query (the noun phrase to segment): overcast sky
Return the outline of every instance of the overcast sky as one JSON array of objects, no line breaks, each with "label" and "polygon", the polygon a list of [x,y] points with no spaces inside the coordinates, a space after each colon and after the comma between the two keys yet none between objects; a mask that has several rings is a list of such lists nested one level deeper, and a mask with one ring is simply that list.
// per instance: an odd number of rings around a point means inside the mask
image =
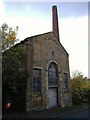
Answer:
[{"label": "overcast sky", "polygon": [[88,2],[41,2],[43,3],[37,2],[1,2],[0,7],[1,10],[2,20],[0,20],[0,25],[5,22],[11,26],[13,27],[18,26],[19,26],[18,36],[17,37],[21,40],[25,39],[27,37],[34,35],[41,34],[47,32],[52,31],[52,7],[53,5],[57,5],[58,10],[59,28],[60,37],[60,41],[65,48],[69,54],[70,66],[70,68],[71,76],[73,71],[77,70],[81,72],[86,76],[88,77]]}]

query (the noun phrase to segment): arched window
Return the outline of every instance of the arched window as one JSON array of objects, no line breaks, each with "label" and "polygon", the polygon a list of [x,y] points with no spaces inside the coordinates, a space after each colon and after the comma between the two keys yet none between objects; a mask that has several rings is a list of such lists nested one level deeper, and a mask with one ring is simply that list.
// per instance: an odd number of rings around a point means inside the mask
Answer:
[{"label": "arched window", "polygon": [[48,84],[51,85],[56,85],[58,80],[58,76],[57,65],[54,63],[50,63],[48,70]]}]

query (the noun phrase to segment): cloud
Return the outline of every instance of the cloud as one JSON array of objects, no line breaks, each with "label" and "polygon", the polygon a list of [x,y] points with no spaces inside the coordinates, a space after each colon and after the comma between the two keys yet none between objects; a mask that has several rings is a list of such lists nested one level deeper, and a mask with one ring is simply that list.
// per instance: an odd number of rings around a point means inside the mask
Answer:
[{"label": "cloud", "polygon": [[88,16],[81,16],[83,17],[74,18],[62,19],[64,20],[60,21],[60,32],[61,42],[68,52],[69,53],[70,65],[70,69],[71,71],[78,70],[82,72],[85,76],[88,76]]}]

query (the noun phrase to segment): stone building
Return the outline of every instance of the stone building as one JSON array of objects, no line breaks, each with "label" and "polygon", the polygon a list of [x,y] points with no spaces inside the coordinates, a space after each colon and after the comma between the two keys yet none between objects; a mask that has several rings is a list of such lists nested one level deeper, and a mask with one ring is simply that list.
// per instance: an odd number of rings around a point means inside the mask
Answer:
[{"label": "stone building", "polygon": [[50,32],[29,37],[25,39],[16,45],[15,44],[14,49],[22,47],[25,57],[25,61],[26,71],[28,74],[28,75],[25,81],[26,81],[26,87],[24,88],[26,92],[25,96],[25,105],[26,111],[38,110],[49,109],[55,107],[64,107],[71,106],[72,104],[71,92],[70,87],[70,79],[69,60],[69,55],[65,49],[62,45],[60,41],[59,33],[58,20],[57,8],[58,7],[54,6],[52,8],[52,20],[53,30]]}]

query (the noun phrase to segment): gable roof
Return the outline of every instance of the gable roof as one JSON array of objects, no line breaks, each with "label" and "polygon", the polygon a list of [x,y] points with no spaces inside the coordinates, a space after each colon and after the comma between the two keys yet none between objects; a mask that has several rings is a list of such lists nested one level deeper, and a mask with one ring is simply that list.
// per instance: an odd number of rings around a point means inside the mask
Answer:
[{"label": "gable roof", "polygon": [[[57,38],[54,33],[55,32],[51,31],[49,32],[48,32],[36,35],[28,37],[23,40],[22,40],[18,43],[17,43],[13,46],[6,50],[7,51],[12,48],[16,47],[21,44],[24,44],[25,42],[29,42],[27,41],[34,37],[43,36],[47,34],[53,34],[56,39],[57,39]],[[68,55],[69,55],[67,51],[65,49],[61,43],[62,42],[58,42],[58,39],[57,41],[61,46],[67,54]],[[5,52],[5,51],[4,50],[4,52]]]},{"label": "gable roof", "polygon": [[[51,32],[48,32],[36,35],[25,38],[24,40],[17,44],[21,44],[20,43],[22,44],[26,42],[27,40],[28,42],[28,39],[35,37],[42,36],[48,34],[53,34],[56,39],[58,38],[56,37],[53,31],[49,31]],[[67,54],[69,55],[65,48],[64,47],[61,43],[62,42],[58,42]],[[57,40],[57,41],[58,41],[59,40]]]}]

